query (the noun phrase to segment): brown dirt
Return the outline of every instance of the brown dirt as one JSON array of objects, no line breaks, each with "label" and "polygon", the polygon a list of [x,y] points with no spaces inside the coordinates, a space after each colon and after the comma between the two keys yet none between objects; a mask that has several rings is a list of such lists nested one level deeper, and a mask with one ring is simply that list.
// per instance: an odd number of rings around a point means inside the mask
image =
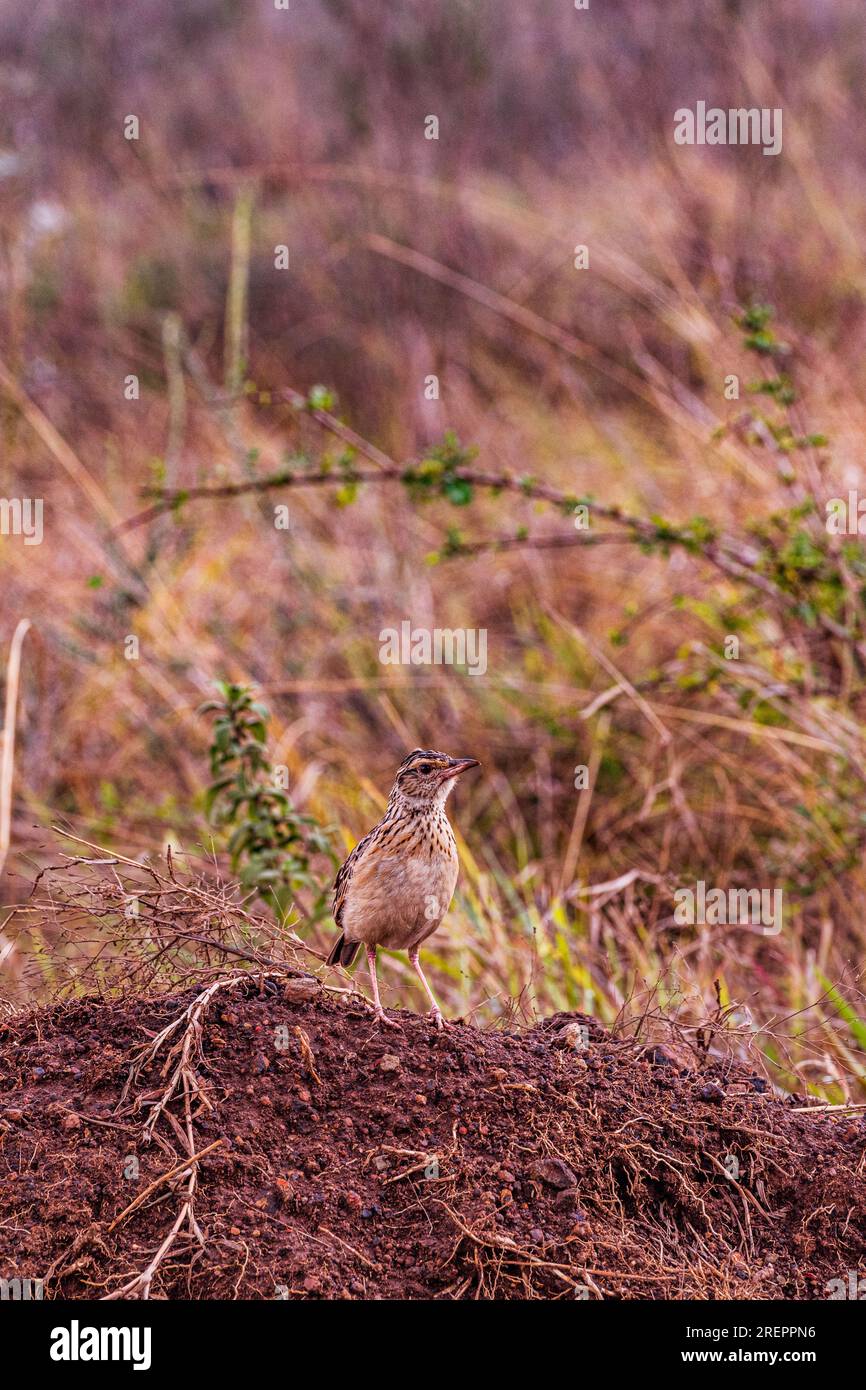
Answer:
[{"label": "brown dirt", "polygon": [[[764,1080],[737,1066],[611,1037],[588,1018],[561,1014],[523,1032],[482,1031],[457,1022],[440,1035],[426,1018],[401,1013],[402,1031],[378,1028],[359,999],[327,993],[310,982],[308,1001],[290,1000],[282,983],[263,995],[249,977],[207,1006],[197,1068],[211,1106],[195,1118],[195,1151],[223,1139],[200,1163],[194,1209],[204,1245],[182,1234],[156,1270],[150,1295],[171,1298],[272,1297],[359,1298],[581,1297],[664,1298],[826,1298],[825,1283],[866,1265],[866,1126],[859,1115],[795,1113],[795,1101],[775,1098]],[[188,1180],[164,1183],[111,1231],[108,1226],[146,1187],[183,1157],[181,1126],[161,1120],[156,1142],[140,1143],[144,1110],[119,1105],[131,1055],[192,1003],[196,993],[107,1004],[91,998],[14,1018],[0,1027],[0,1275],[46,1278],[46,1297],[93,1298],[117,1289],[146,1267],[176,1221]],[[146,1073],[145,1101],[164,1088],[163,1052]],[[587,1024],[591,1043],[575,1051],[567,1026]],[[136,1153],[141,1166],[137,1181],[124,1175]],[[739,1164],[739,1184],[726,1175],[732,1156]],[[275,1045],[279,1026],[287,1027],[287,1048]]]}]

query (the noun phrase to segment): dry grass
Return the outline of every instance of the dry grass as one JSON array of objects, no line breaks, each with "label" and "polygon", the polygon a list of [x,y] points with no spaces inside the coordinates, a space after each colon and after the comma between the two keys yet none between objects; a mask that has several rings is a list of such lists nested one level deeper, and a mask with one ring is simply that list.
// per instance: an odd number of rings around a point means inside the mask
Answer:
[{"label": "dry grass", "polygon": [[[370,471],[423,456],[450,429],[479,450],[475,468],[520,477],[643,520],[706,517],[739,546],[794,498],[842,495],[859,481],[864,428],[863,169],[854,134],[865,118],[856,62],[866,45],[858,4],[837,3],[831,16],[805,3],[666,7],[664,19],[630,3],[602,21],[543,4],[530,22],[517,7],[409,6],[398,16],[357,0],[312,10],[303,32],[280,30],[285,16],[223,10],[181,20],[157,1],[110,19],[46,3],[30,31],[0,14],[12,52],[6,140],[23,162],[0,186],[4,319],[0,341],[6,494],[46,498],[46,541],[39,547],[1,536],[7,647],[17,613],[28,612],[42,641],[23,679],[8,905],[25,904],[34,875],[56,857],[55,822],[125,864],[167,848],[226,870],[203,814],[208,728],[195,711],[221,675],[257,685],[272,710],[271,747],[300,807],[337,826],[346,849],[380,812],[395,764],[409,746],[440,746],[482,758],[486,775],[454,806],[463,863],[458,899],[426,955],[447,1008],[491,1021],[519,1009],[589,1008],[607,1022],[652,1000],[689,1030],[722,1007],[746,1049],[763,1049],[783,1084],[840,1102],[864,1083],[864,669],[860,591],[852,580],[843,631],[815,630],[701,550],[575,545],[568,519],[530,496],[477,494],[471,506],[414,505],[401,485],[362,487],[354,503],[327,484],[200,500],[127,531],[152,489],[240,488],[306,458],[311,470],[338,466],[348,441]],[[749,300],[773,303],[797,381],[796,431],[827,433],[832,444],[788,454],[746,418],[754,399],[724,400],[723,378],[761,376],[730,315]],[[784,155],[674,148],[671,113],[683,102],[726,95],[785,108]],[[378,633],[408,617],[415,625],[488,629],[488,675],[381,666]],[[717,887],[783,887],[783,932],[675,923],[673,892],[700,879]],[[56,985],[53,926],[16,914],[32,964],[5,991],[17,1003]],[[28,80],[41,92],[37,144],[14,124]],[[402,958],[383,966],[389,997],[419,1004]],[[293,403],[321,381],[337,391],[336,411],[300,412]],[[455,523],[473,552],[427,564]],[[725,662],[720,645],[726,632],[741,636],[741,660]],[[121,139],[126,112],[140,114],[141,140]],[[423,141],[426,113],[440,112],[440,142]],[[573,270],[574,244],[590,246],[591,270]],[[290,271],[274,270],[274,246],[290,247]],[[592,791],[575,791],[575,766],[588,766]],[[289,504],[290,530],[273,527],[278,502]],[[441,379],[441,400],[424,399],[430,372]],[[140,378],[140,400],[123,399],[129,373]],[[91,899],[81,899],[82,920],[101,920]],[[80,52],[72,77],[60,54]]]}]

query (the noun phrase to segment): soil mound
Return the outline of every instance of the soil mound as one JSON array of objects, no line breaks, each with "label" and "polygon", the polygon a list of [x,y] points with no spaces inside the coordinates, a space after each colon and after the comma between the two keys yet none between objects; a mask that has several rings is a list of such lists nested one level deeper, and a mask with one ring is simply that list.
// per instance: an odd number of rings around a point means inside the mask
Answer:
[{"label": "soil mound", "polygon": [[612,1037],[581,1014],[559,1014],[526,1031],[484,1031],[456,1022],[439,1034],[427,1018],[399,1013],[400,1030],[377,1027],[359,998],[326,992],[313,980],[254,981],[248,974],[198,992],[109,1003],[90,998],[6,1020],[0,1033],[0,1277],[45,1279],[45,1297],[269,1298],[828,1298],[828,1283],[866,1265],[866,1126],[859,1115],[801,1110],[803,1099],[774,1097],[765,1079],[733,1064]]}]

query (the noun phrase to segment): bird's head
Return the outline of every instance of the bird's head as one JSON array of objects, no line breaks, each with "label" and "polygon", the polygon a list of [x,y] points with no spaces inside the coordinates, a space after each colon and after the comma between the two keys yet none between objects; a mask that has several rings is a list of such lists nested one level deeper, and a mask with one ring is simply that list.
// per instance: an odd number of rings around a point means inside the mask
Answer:
[{"label": "bird's head", "polygon": [[414,749],[403,761],[398,770],[390,798],[391,802],[398,800],[413,808],[444,804],[458,777],[471,768],[480,766],[478,760],[471,758],[455,758],[438,751]]}]

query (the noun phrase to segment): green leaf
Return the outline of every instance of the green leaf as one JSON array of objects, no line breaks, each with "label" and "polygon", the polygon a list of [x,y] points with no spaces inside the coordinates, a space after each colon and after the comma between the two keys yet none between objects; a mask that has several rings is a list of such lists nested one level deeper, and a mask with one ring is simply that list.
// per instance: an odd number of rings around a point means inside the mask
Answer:
[{"label": "green leaf", "polygon": [[455,506],[465,506],[472,502],[473,493],[472,484],[468,480],[454,478],[447,481],[443,489],[445,495]]}]

